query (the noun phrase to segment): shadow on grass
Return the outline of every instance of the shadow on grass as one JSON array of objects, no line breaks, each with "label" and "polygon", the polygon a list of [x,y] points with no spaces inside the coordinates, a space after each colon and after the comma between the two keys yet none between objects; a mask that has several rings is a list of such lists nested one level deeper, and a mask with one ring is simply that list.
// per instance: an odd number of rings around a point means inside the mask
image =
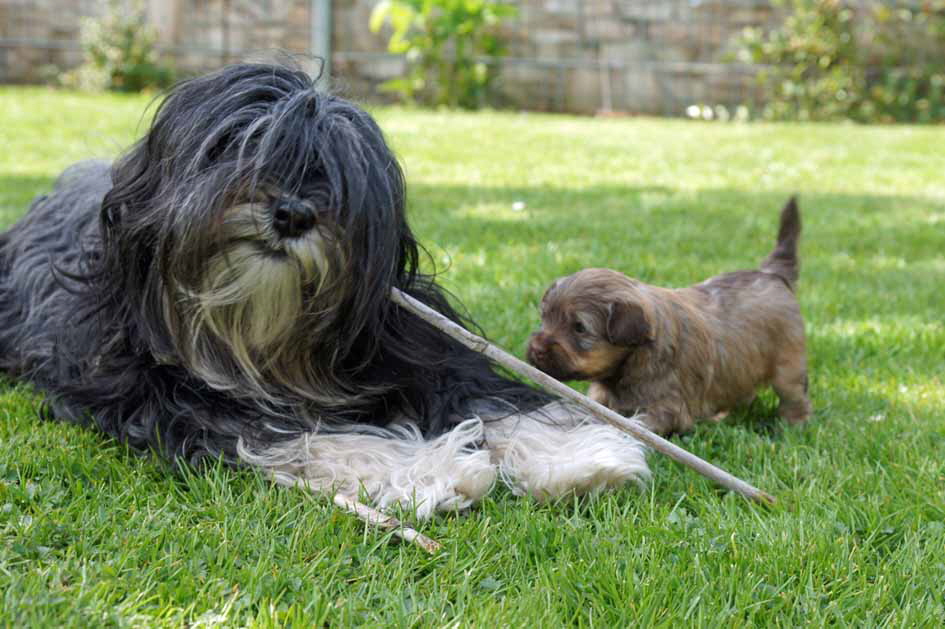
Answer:
[{"label": "shadow on grass", "polygon": [[[410,184],[408,193],[412,222],[441,246],[474,246],[482,242],[541,244],[557,241],[605,242],[616,250],[630,245],[656,247],[663,245],[688,243],[681,253],[718,252],[732,242],[751,237],[754,249],[766,254],[773,244],[779,211],[788,197],[798,191],[751,192],[732,189],[677,190],[661,187],[596,186],[585,188],[495,188],[476,186]],[[945,201],[923,197],[901,196],[857,196],[800,191],[800,205],[805,224],[804,244],[814,243],[832,252],[843,251],[863,255],[879,252],[908,254],[909,259],[941,258],[945,228],[929,229],[930,225],[945,224]],[[738,254],[751,256],[738,247]]]},{"label": "shadow on grass", "polygon": [[[598,186],[586,189],[506,188],[419,185],[411,187],[411,222],[441,270],[456,256],[486,252],[488,264],[508,266],[490,269],[493,277],[512,276],[535,286],[528,291],[539,294],[555,277],[591,266],[611,267],[648,282],[669,286],[686,286],[721,272],[756,267],[774,245],[779,210],[790,193],[729,190],[675,191],[657,187]],[[945,279],[945,202],[921,197],[885,197],[808,193],[801,196],[801,209],[805,225],[801,243],[801,296],[829,311],[832,315],[848,312],[846,293],[850,293],[860,310],[868,300],[883,313],[899,312],[932,317],[935,304],[945,305],[941,298],[923,299]],[[524,209],[515,212],[515,203],[524,203]],[[522,296],[504,296],[506,302]]]}]

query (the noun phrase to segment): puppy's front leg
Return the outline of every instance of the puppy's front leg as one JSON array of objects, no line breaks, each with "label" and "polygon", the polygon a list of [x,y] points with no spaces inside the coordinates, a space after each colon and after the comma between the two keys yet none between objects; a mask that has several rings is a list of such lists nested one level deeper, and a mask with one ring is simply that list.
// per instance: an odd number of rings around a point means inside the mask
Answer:
[{"label": "puppy's front leg", "polygon": [[614,397],[605,386],[597,382],[591,382],[588,389],[587,395],[593,400],[606,407],[616,410],[616,400]]},{"label": "puppy's front leg", "polygon": [[669,371],[661,374],[648,374],[645,378],[637,377],[623,379],[613,388],[607,388],[597,383],[592,383],[589,393],[591,397],[612,409],[627,416],[643,412],[643,422],[652,431],[660,435],[689,432],[695,422],[682,392],[682,386],[675,372]]},{"label": "puppy's front leg", "polygon": [[655,385],[645,386],[638,384],[621,386],[634,394],[622,397],[617,395],[609,388],[599,382],[591,382],[587,394],[591,399],[629,418],[643,412],[642,420],[651,431],[664,436],[676,432],[687,432],[692,428],[694,421],[684,401],[678,395],[665,392],[674,388],[673,382],[660,382]]},{"label": "puppy's front leg", "polygon": [[645,414],[644,423],[654,432],[661,435],[666,435],[674,433],[684,433],[690,431],[694,424],[694,420],[684,399],[673,390],[660,396],[649,397],[648,402],[642,410]]}]

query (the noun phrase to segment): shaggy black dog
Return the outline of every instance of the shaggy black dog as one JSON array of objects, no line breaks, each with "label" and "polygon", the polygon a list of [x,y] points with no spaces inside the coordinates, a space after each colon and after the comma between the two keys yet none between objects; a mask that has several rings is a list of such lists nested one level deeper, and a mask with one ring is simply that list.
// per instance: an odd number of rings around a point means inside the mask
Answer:
[{"label": "shaggy black dog", "polygon": [[[195,462],[208,456],[260,466],[284,483],[355,494],[362,488],[378,505],[412,502],[423,516],[438,508],[466,507],[486,492],[500,471],[516,490],[541,496],[618,484],[647,474],[640,447],[606,426],[597,425],[530,388],[496,373],[487,361],[391,303],[388,289],[396,286],[459,322],[460,318],[431,278],[419,271],[420,250],[406,221],[404,176],[374,119],[351,103],[313,88],[311,77],[294,68],[244,63],[180,84],[163,101],[146,136],[114,164],[90,161],[73,165],[60,176],[52,193],[36,199],[23,219],[0,236],[0,368],[45,393],[49,412],[59,419],[92,423],[125,443]],[[579,468],[562,474],[564,461]]]}]

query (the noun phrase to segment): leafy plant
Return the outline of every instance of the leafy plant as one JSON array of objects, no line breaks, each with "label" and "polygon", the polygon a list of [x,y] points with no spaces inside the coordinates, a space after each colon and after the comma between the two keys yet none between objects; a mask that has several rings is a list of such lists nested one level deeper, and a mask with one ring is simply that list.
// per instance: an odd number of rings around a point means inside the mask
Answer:
[{"label": "leafy plant", "polygon": [[858,53],[853,11],[836,0],[778,0],[775,4],[788,7],[789,12],[781,26],[767,33],[759,28],[746,29],[739,40],[739,61],[763,65],[757,77],[765,91],[766,100],[765,117],[776,119],[818,120],[850,117],[857,106],[857,97],[863,90],[864,72],[857,62]]},{"label": "leafy plant", "polygon": [[887,121],[906,120],[929,122],[945,120],[945,0],[927,0],[919,5],[898,8],[882,2],[873,9],[872,18],[875,24],[875,42],[882,72],[869,86],[868,100],[880,119]]},{"label": "leafy plant", "polygon": [[139,1],[131,5],[119,0],[110,0],[103,17],[84,19],[81,29],[81,43],[86,56],[83,65],[65,76],[64,83],[86,89],[125,91],[134,92],[146,89],[166,87],[174,81],[174,73],[170,68],[160,62],[156,45],[157,37],[153,28],[147,22],[144,10]]},{"label": "leafy plant", "polygon": [[788,14],[777,28],[767,31],[758,28],[746,29],[737,40],[737,60],[762,65],[758,78],[765,100],[763,116],[772,119],[816,120],[850,119],[861,121],[926,121],[945,120],[945,0],[927,0],[921,4],[880,2],[865,4],[844,2],[840,0],[775,0]]},{"label": "leafy plant", "polygon": [[486,101],[497,74],[496,66],[488,62],[503,55],[506,50],[496,31],[502,21],[517,14],[516,7],[491,0],[382,0],[373,8],[369,25],[372,32],[379,32],[386,23],[391,28],[388,46],[390,52],[404,55],[408,65],[406,76],[386,82],[382,88],[397,93],[407,102],[453,107],[480,108]]}]

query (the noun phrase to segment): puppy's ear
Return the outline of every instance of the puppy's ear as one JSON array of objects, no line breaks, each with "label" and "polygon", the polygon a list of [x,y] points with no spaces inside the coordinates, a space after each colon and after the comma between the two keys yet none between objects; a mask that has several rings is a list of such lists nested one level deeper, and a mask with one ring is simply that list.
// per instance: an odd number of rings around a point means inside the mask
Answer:
[{"label": "puppy's ear", "polygon": [[632,347],[642,345],[652,340],[652,330],[643,310],[639,305],[633,303],[618,302],[609,304],[609,314],[606,331],[608,341],[613,345]]}]

